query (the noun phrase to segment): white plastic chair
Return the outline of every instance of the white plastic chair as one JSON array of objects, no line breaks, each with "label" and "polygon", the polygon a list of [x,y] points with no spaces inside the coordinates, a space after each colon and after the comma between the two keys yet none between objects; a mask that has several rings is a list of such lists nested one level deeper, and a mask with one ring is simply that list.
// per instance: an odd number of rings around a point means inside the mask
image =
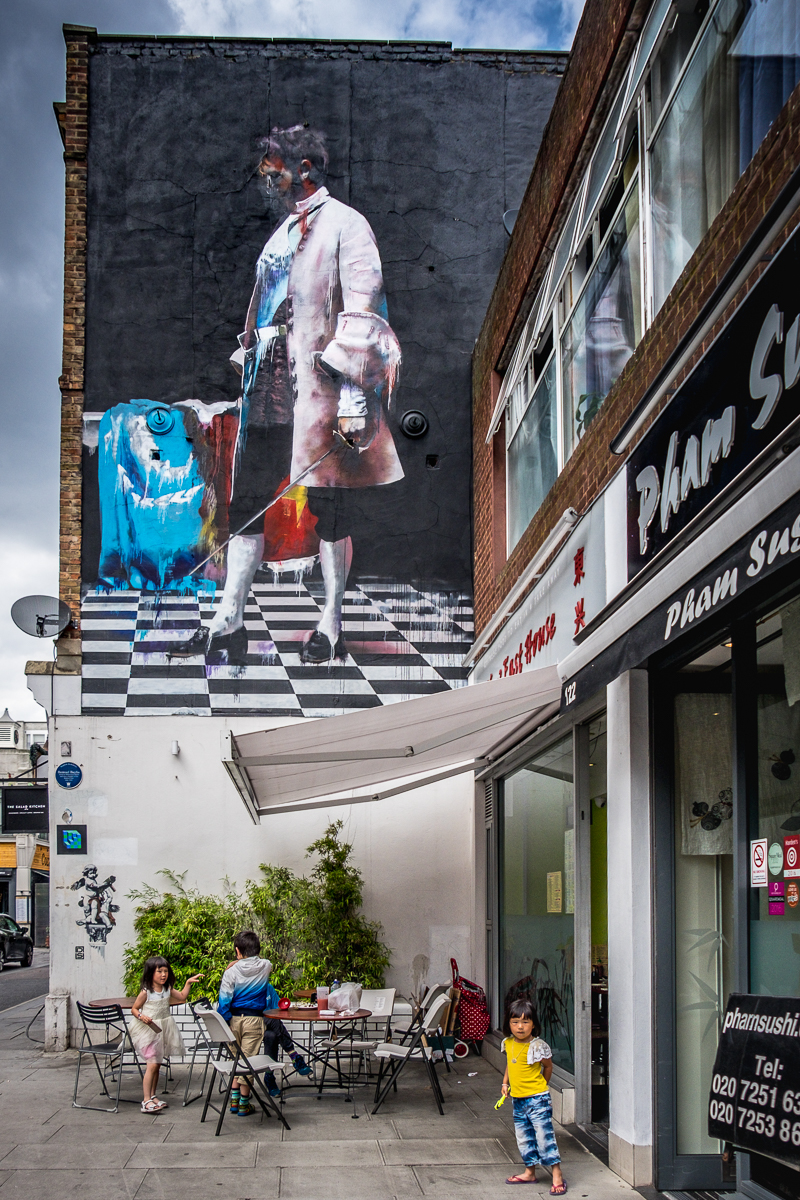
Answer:
[{"label": "white plastic chair", "polygon": [[[396,1087],[397,1078],[409,1061],[422,1061],[425,1065],[439,1113],[444,1116],[443,1104],[444,1099],[428,1040],[437,1034],[445,1011],[451,1002],[448,994],[441,994],[430,1006],[407,1044],[400,1044],[388,1042],[382,1043],[375,1048],[374,1055],[381,1060],[375,1096],[375,1105],[371,1113],[376,1114],[392,1086]],[[387,1062],[390,1068],[389,1076],[381,1089]]]},{"label": "white plastic chair", "polygon": [[[215,1072],[210,1081],[201,1119],[204,1123],[209,1106],[220,1115],[214,1136],[219,1136],[223,1121],[229,1106],[229,1101],[234,1079],[238,1075],[252,1077],[251,1094],[267,1116],[271,1116],[270,1108],[274,1111],[286,1129],[291,1129],[280,1108],[269,1094],[262,1077],[267,1072],[283,1074],[288,1068],[286,1064],[276,1062],[269,1055],[260,1054],[249,1057],[243,1052],[227,1023],[216,1011],[198,1009],[195,1013],[196,1020],[203,1028],[209,1042],[219,1046],[217,1058],[211,1058],[211,1064]],[[211,1103],[211,1096],[218,1076],[221,1082],[227,1079],[222,1105],[219,1109]],[[257,1090],[257,1083],[262,1087],[267,1104],[262,1099]]]}]

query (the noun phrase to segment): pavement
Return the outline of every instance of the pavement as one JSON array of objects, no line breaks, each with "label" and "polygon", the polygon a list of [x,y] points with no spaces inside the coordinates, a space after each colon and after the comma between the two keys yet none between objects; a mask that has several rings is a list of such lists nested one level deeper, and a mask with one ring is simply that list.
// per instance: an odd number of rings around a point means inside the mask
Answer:
[{"label": "pavement", "polygon": [[[454,1064],[449,1076],[439,1067],[445,1101],[445,1116],[439,1116],[422,1067],[411,1063],[376,1116],[370,1114],[372,1090],[362,1090],[355,1107],[329,1095],[318,1102],[312,1089],[291,1091],[283,1109],[292,1129],[287,1132],[274,1118],[226,1116],[220,1138],[214,1136],[215,1120],[200,1124],[201,1102],[182,1107],[187,1067],[177,1063],[164,1112],[156,1117],[141,1113],[139,1076],[126,1078],[122,1093],[135,1100],[116,1114],[72,1109],[76,1053],[48,1055],[24,1032],[41,1002],[35,999],[0,1013],[0,1200],[32,1200],[55,1195],[61,1200],[211,1200],[384,1200],[415,1197],[455,1200],[470,1196],[490,1200],[506,1197],[505,1178],[520,1168],[509,1102],[497,1113],[493,1106],[500,1093],[500,1076],[487,1062],[473,1055]],[[555,1126],[570,1196],[580,1200],[629,1200],[634,1191],[562,1128]],[[83,1076],[79,1099],[86,1104],[102,1102],[99,1081],[89,1068]],[[552,1179],[542,1168],[528,1195],[547,1198]],[[40,1015],[29,1030],[33,1038],[43,1039],[43,1019]]]}]

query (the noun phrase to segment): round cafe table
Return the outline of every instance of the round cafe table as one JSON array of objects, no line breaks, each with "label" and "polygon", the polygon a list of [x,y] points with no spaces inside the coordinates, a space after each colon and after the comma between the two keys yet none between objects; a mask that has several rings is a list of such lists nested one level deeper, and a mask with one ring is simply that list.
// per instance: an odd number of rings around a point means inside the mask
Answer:
[{"label": "round cafe table", "polygon": [[135,1001],[136,997],[114,997],[109,998],[90,1000],[89,1007],[103,1007],[111,1005],[117,1005],[124,1010],[130,1010]]},{"label": "round cafe table", "polygon": [[[321,1098],[325,1084],[324,1076],[328,1066],[328,1058],[330,1051],[324,1056],[317,1053],[313,1046],[313,1024],[330,1023],[346,1045],[347,1038],[353,1036],[355,1023],[363,1021],[372,1015],[372,1011],[362,1008],[352,1013],[345,1014],[336,1012],[329,1015],[320,1015],[319,1007],[309,1008],[301,1008],[291,1007],[287,1009],[276,1009],[266,1010],[264,1015],[268,1018],[299,1024],[309,1024],[309,1036],[304,1048],[311,1059],[323,1065],[323,1077],[319,1085],[313,1084],[317,1091],[317,1097]],[[351,1076],[343,1074],[338,1064],[338,1054],[336,1073],[339,1082],[331,1085],[339,1092],[343,1090],[349,1093],[355,1084]],[[349,1099],[349,1095],[345,1095],[345,1100]]]}]

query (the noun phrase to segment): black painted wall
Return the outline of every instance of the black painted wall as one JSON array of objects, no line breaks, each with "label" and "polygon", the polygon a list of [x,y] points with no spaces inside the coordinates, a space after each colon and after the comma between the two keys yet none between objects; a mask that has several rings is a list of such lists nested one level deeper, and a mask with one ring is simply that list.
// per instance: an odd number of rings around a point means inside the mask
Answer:
[{"label": "black painted wall", "polygon": [[[266,205],[252,174],[260,156],[255,142],[273,126],[305,122],[327,134],[331,158],[328,190],[366,216],[375,233],[383,264],[390,320],[403,350],[402,376],[395,400],[395,437],[406,473],[401,502],[388,529],[376,525],[357,543],[353,571],[431,586],[471,590],[471,354],[507,242],[501,217],[521,201],[564,66],[564,54],[452,51],[447,44],[365,44],[100,37],[93,45],[90,62],[89,213],[86,386],[86,410],[96,412],[135,397],[170,402],[195,397],[207,402],[236,400],[239,380],[228,361],[244,322],[258,256],[278,218]],[[85,578],[92,583],[97,539],[96,459],[89,459],[84,497]],[[411,442],[397,428],[396,418],[410,408],[422,409],[431,423],[425,438]]]}]

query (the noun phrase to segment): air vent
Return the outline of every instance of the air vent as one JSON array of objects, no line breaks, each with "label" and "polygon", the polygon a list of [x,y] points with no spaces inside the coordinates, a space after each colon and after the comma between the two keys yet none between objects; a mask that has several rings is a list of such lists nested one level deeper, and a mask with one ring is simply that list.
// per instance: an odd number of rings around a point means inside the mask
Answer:
[{"label": "air vent", "polygon": [[494,821],[494,781],[489,780],[484,783],[485,794],[484,795],[485,817],[485,825],[487,828],[493,825]]}]

